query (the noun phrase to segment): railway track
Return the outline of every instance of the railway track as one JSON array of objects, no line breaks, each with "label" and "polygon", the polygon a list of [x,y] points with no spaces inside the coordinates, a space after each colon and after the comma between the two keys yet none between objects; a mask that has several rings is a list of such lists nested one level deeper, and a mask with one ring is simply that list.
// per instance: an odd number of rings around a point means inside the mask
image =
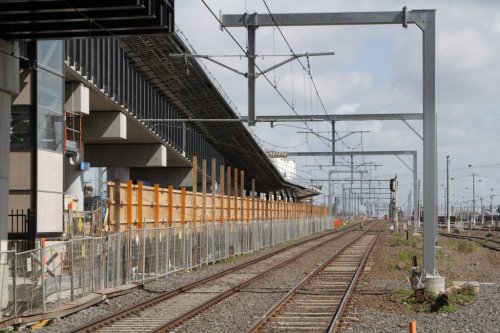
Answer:
[{"label": "railway track", "polygon": [[[228,269],[177,289],[158,295],[139,304],[117,312],[110,316],[95,321],[70,332],[158,332],[167,331],[211,306],[228,297],[268,273],[284,266],[312,251],[332,241],[350,235],[349,230],[358,228],[357,224],[336,232],[332,232],[294,244],[247,262]],[[249,274],[237,271],[250,266],[255,267],[256,273]],[[216,280],[218,284],[227,285],[224,289],[213,285]],[[289,251],[297,252],[290,257]]]},{"label": "railway track", "polygon": [[443,233],[441,233],[438,235],[450,238],[461,239],[478,242],[479,243],[483,246],[492,250],[499,251],[500,251],[500,240],[490,238],[486,237],[475,236],[465,235],[458,235]]},{"label": "railway track", "polygon": [[308,275],[291,290],[262,317],[254,325],[248,332],[305,332],[309,331],[318,332],[332,332],[336,331],[340,318],[346,306],[350,296],[363,269],[369,254],[379,236],[381,229],[374,233],[366,233],[340,248],[334,253],[320,266]]}]

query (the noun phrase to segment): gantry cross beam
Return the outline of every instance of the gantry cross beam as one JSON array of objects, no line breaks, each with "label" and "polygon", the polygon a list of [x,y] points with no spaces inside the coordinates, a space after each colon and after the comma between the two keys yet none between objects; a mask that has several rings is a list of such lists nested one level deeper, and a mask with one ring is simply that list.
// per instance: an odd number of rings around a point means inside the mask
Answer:
[{"label": "gantry cross beam", "polygon": [[248,51],[248,121],[249,125],[255,125],[255,39],[257,27],[287,26],[324,26],[347,25],[402,25],[405,29],[411,24],[418,26],[422,32],[423,66],[423,138],[424,184],[423,188],[424,196],[424,267],[427,274],[435,276],[435,245],[436,239],[435,226],[437,219],[437,126],[435,107],[435,10],[414,10],[408,11],[405,6],[402,11],[364,12],[324,13],[315,13],[255,14],[233,14],[221,16],[221,23],[224,28],[231,27],[243,27],[247,29]]},{"label": "gantry cross beam", "polygon": [[[418,177],[417,150],[382,150],[380,151],[336,151],[334,154],[338,156],[394,156],[398,157],[402,155],[408,155],[413,157],[413,161],[411,170],[413,174],[413,186],[415,214],[415,222],[418,228],[420,227],[420,213],[418,207]],[[327,151],[315,151],[311,152],[305,151],[296,151],[294,152],[286,152],[286,157],[301,157],[314,156],[318,157],[323,156],[331,156],[333,152]],[[331,169],[329,172],[329,203],[331,208],[332,187],[331,182],[333,181],[332,176],[336,171]],[[424,222],[425,220],[425,214],[424,216]],[[351,179],[352,184],[353,179]]]}]

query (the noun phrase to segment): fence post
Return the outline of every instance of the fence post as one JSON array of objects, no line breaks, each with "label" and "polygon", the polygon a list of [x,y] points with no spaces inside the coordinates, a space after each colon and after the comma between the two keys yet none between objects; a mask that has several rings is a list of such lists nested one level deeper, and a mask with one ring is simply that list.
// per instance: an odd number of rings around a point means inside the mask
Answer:
[{"label": "fence post", "polygon": [[185,187],[181,187],[181,224],[184,225],[186,221],[186,189]]},{"label": "fence post", "polygon": [[70,243],[70,263],[71,267],[70,274],[70,283],[71,287],[70,296],[71,301],[75,300],[74,299],[74,256],[74,250],[73,241],[71,238]]},{"label": "fence post", "polygon": [[251,199],[252,203],[251,218],[252,222],[255,222],[255,179],[252,179],[251,182]]},{"label": "fence post", "polygon": [[211,219],[212,223],[215,223],[215,211],[216,203],[215,199],[216,191],[216,160],[214,157],[212,160],[212,166],[211,179],[212,177],[211,190],[212,195],[211,200]]},{"label": "fence post", "polygon": [[176,226],[174,223],[173,232],[173,236],[172,234],[173,242],[173,271],[177,270],[176,269],[176,243],[177,231]]},{"label": "fence post", "polygon": [[192,222],[196,224],[197,218],[197,157],[193,155],[192,160]]},{"label": "fence post", "polygon": [[235,221],[238,221],[238,170],[236,167],[234,170],[234,203],[235,217]]},{"label": "fence post", "polygon": [[220,214],[221,212],[220,221],[222,223],[224,223],[225,218],[224,201],[224,195],[225,181],[224,172],[225,167],[226,166],[222,165],[220,167]]},{"label": "fence post", "polygon": [[168,225],[166,223],[165,225],[165,238],[166,246],[165,244],[166,252],[166,257],[165,255],[166,265],[165,274],[169,274],[170,264],[170,229]]},{"label": "fence post", "polygon": [[169,227],[172,227],[173,223],[173,187],[174,186],[170,185],[168,187],[168,221]]},{"label": "fence post", "polygon": [[227,213],[228,211],[227,217],[227,221],[230,222],[231,220],[231,202],[230,198],[231,194],[231,167],[227,167],[226,179],[227,187]]},{"label": "fence post", "polygon": [[41,276],[42,296],[42,307],[43,313],[46,313],[46,300],[45,298],[46,294],[45,285],[45,240],[43,237],[41,240],[41,244],[42,246],[40,252],[40,259],[41,265],[40,263],[41,271]]},{"label": "fence post", "polygon": [[243,223],[245,219],[244,210],[244,203],[245,197],[244,192],[244,172],[242,169],[240,172],[240,199],[241,205],[240,209],[241,213],[241,220]]},{"label": "fence post", "polygon": [[143,183],[142,181],[138,181],[138,188],[137,205],[138,225],[137,224],[138,229],[143,229]]},{"label": "fence post", "polygon": [[206,206],[207,184],[207,163],[206,159],[203,159],[202,162],[202,228],[201,226],[202,234],[203,237],[203,231],[205,227],[206,233],[205,241],[206,243],[206,251],[205,259],[206,257],[206,262],[208,265],[209,251],[209,234],[206,213],[207,204]]},{"label": "fence post", "polygon": [[133,199],[132,194],[132,180],[128,180],[127,185],[127,228],[130,229],[132,225],[132,204]]},{"label": "fence post", "polygon": [[142,248],[142,279],[144,285],[146,270],[146,262],[145,264],[146,256],[146,233],[145,228],[143,228],[141,229],[142,235],[142,246],[138,248]]},{"label": "fence post", "polygon": [[206,216],[206,204],[207,184],[207,163],[206,159],[203,159],[202,162],[202,216],[201,220],[204,225],[207,221]]},{"label": "fence post", "polygon": [[159,255],[159,242],[158,238],[159,228],[159,184],[155,184],[154,187],[154,209],[155,231],[155,277],[158,277]]},{"label": "fence post", "polygon": [[14,313],[14,317],[17,317],[17,283],[16,279],[17,267],[17,257],[16,252],[12,252],[13,257],[14,255],[13,264],[13,275],[12,273],[13,279],[13,297]]},{"label": "fence post", "polygon": [[95,269],[95,253],[94,249],[95,245],[94,243],[94,239],[92,236],[91,241],[91,252],[90,250],[91,257],[90,255],[92,265],[91,270],[91,291],[94,291],[95,289],[94,285],[95,279],[94,271]]},{"label": "fence post", "polygon": [[121,197],[120,190],[120,179],[116,178],[112,186],[113,186],[113,197],[114,205],[113,209],[114,213],[114,221],[115,225],[114,227],[116,232],[119,232],[121,228],[120,223],[121,225],[120,216]]}]

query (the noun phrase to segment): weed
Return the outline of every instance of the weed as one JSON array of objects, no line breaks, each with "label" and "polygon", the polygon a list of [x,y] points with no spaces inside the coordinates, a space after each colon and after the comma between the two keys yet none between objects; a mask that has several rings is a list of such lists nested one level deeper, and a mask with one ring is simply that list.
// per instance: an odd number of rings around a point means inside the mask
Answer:
[{"label": "weed", "polygon": [[404,245],[405,241],[404,237],[402,235],[394,234],[396,235],[392,235],[390,239],[390,246],[392,247],[396,247]]},{"label": "weed", "polygon": [[409,269],[412,265],[412,257],[417,255],[417,261],[421,261],[421,253],[415,249],[403,247],[385,259],[385,264],[388,269],[397,269],[402,270]]},{"label": "weed", "polygon": [[451,292],[450,294],[446,295],[441,294],[437,295],[430,292],[426,292],[426,297],[424,302],[420,303],[415,302],[414,291],[409,289],[392,289],[391,294],[399,303],[403,305],[409,310],[413,312],[428,313],[434,313],[438,312],[443,313],[453,313],[460,307],[474,302],[476,298],[474,288],[472,287],[467,287],[460,290],[456,289]]},{"label": "weed", "polygon": [[447,247],[457,252],[464,254],[468,254],[479,251],[482,247],[482,245],[476,242],[472,241],[463,240],[457,239],[443,239],[445,240],[441,240],[442,245]]},{"label": "weed", "polygon": [[403,235],[395,234],[391,236],[390,241],[390,246],[393,247],[397,247],[404,246],[413,248],[417,248],[420,244],[422,241],[422,237],[419,235],[411,235],[407,241]]}]

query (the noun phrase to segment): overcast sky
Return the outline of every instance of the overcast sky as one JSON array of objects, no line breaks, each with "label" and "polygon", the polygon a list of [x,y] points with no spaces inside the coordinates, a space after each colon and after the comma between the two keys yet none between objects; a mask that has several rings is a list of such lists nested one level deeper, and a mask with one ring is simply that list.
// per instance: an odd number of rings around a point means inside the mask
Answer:
[{"label": "overcast sky", "polygon": [[[438,116],[438,145],[439,199],[443,202],[446,170],[446,154],[451,156],[451,202],[472,201],[472,172],[477,173],[476,194],[488,199],[483,203],[489,207],[491,194],[498,194],[495,205],[500,202],[500,133],[497,129],[500,122],[500,68],[499,64],[500,44],[500,2],[492,0],[460,1],[420,1],[374,0],[342,1],[323,0],[306,1],[266,0],[273,13],[300,12],[395,11],[407,5],[409,9],[437,9],[436,64],[436,108]],[[329,114],[422,112],[422,69],[421,32],[415,25],[405,29],[399,25],[385,26],[285,27],[281,29],[295,53],[335,51],[335,56],[310,57],[311,72],[326,110]],[[346,122],[336,124],[341,137],[351,131],[368,131],[362,134],[353,134],[337,145],[339,151],[356,150],[419,150],[419,178],[422,178],[422,142],[403,122]],[[218,22],[200,0],[176,1],[176,22],[199,54],[218,55],[242,55],[243,53],[226,32],[221,32]],[[325,114],[309,78],[297,61],[268,74],[269,78],[300,114]],[[297,133],[306,130],[285,126],[270,128],[269,124],[259,124],[251,130],[264,141],[267,149],[297,151],[325,151],[330,149],[325,142],[310,134]],[[291,54],[277,28],[262,27],[257,30],[257,53],[271,56],[257,59],[259,67],[266,68],[285,58],[272,55]],[[207,66],[235,104],[242,116],[247,114],[247,84],[244,77],[205,61]],[[397,174],[400,181],[400,197],[404,198],[403,207],[412,183],[411,172],[395,157],[365,157],[365,161],[384,165],[371,170],[372,178],[385,179]],[[257,84],[256,115],[294,114],[264,78],[260,77]],[[207,0],[207,4],[215,13],[236,14],[247,12],[267,13],[263,0]],[[306,179],[327,177],[328,172],[303,166],[332,163],[330,157],[314,158],[297,158],[299,177]],[[246,59],[237,57],[217,59],[246,73]],[[330,138],[331,125],[324,123],[309,123],[310,128]],[[241,28],[229,28],[242,47],[246,47],[246,31]],[[421,121],[411,121],[411,125],[422,133]],[[304,123],[290,123],[294,126],[306,128]],[[403,157],[404,161],[411,166],[411,157]],[[355,158],[355,163],[362,163],[362,158]],[[302,58],[302,63],[307,67],[307,60]],[[346,173],[336,178],[347,178]]]}]

